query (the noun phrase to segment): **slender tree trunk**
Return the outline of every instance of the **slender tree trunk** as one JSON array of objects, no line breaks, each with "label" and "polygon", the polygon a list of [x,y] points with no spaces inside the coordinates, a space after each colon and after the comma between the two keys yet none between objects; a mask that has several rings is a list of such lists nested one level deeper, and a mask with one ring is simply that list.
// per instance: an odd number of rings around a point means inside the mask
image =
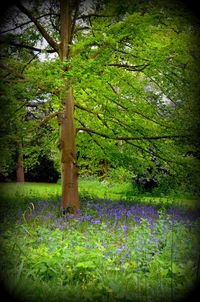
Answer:
[{"label": "slender tree trunk", "polygon": [[[74,113],[74,107],[73,90],[72,86],[69,86],[69,80],[66,84],[66,90],[61,93],[62,97],[61,102],[61,108],[59,117],[60,131],[60,141],[59,143],[61,152],[62,190],[62,204],[63,212],[70,212],[77,213],[80,208],[79,200],[78,195],[78,176],[79,174],[77,164],[75,143],[75,139],[76,133],[75,134]],[[61,41],[59,51],[59,56],[62,63],[65,59],[69,59],[70,53],[69,45],[71,37],[72,31],[72,18],[69,0],[61,0],[61,5],[60,9],[61,13],[61,26],[60,31]]]},{"label": "slender tree trunk", "polygon": [[79,173],[77,164],[75,144],[75,137],[74,114],[74,109],[73,90],[71,86],[65,94],[64,105],[64,111],[61,116],[60,131],[61,153],[62,182],[62,206],[64,211],[74,212],[76,213],[80,207],[78,195],[78,177]]},{"label": "slender tree trunk", "polygon": [[24,181],[24,174],[23,159],[23,150],[22,143],[19,143],[18,150],[17,159],[16,172],[16,176],[17,182],[23,183]]}]

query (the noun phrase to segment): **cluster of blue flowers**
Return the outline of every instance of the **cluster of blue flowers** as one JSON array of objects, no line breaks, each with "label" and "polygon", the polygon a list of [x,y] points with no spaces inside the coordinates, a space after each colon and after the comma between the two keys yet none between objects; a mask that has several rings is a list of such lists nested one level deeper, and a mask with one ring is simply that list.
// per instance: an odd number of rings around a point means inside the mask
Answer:
[{"label": "cluster of blue flowers", "polygon": [[[73,214],[65,216],[57,214],[61,211],[58,203],[42,201],[38,203],[34,210],[31,210],[27,218],[32,219],[38,215],[43,221],[45,225],[48,220],[51,225],[61,229],[62,230],[66,225],[69,220],[76,219],[77,224],[87,221],[90,225],[98,225],[103,222],[107,224],[107,231],[108,233],[117,226],[122,224],[122,231],[125,231],[134,225],[139,225],[144,218],[148,222],[148,226],[152,229],[156,227],[156,222],[161,218],[165,220],[170,225],[173,220],[173,225],[177,222],[181,222],[189,226],[189,225],[200,217],[200,213],[194,209],[186,210],[179,207],[161,210],[150,205],[134,204],[131,205],[124,202],[113,202],[110,200],[99,200],[95,202],[93,201],[84,202],[78,215],[74,216]],[[23,224],[22,215],[23,210],[19,210],[18,215],[18,222]]]},{"label": "cluster of blue flowers", "polygon": [[[156,208],[150,205],[143,205],[138,203],[132,204],[127,204],[124,202],[113,202],[110,200],[100,200],[96,201],[88,201],[84,203],[78,215],[63,215],[58,203],[52,202],[39,202],[32,211],[27,211],[26,220],[31,222],[37,219],[37,223],[43,226],[43,234],[40,238],[41,244],[44,236],[46,237],[45,230],[52,230],[58,229],[62,232],[74,233],[78,231],[84,235],[86,239],[84,241],[72,239],[69,246],[69,249],[79,245],[85,248],[93,249],[102,248],[106,257],[113,255],[119,255],[122,264],[125,257],[130,259],[134,258],[138,258],[137,254],[147,257],[151,259],[154,254],[159,254],[163,247],[167,245],[166,240],[172,228],[178,228],[182,225],[189,230],[191,226],[195,226],[199,219],[199,215],[198,211],[192,210],[185,210],[177,207],[168,209]],[[184,232],[180,240],[189,241],[190,234]],[[91,236],[100,238],[98,245],[93,243]],[[18,212],[19,217],[18,224],[24,223],[22,217],[22,213]],[[49,244],[53,243],[53,237],[49,237]]]},{"label": "cluster of blue flowers", "polygon": [[[177,292],[179,291],[178,285],[183,284],[187,278],[191,279],[195,276],[198,265],[198,257],[199,242],[197,238],[199,230],[200,220],[200,213],[196,210],[186,209],[179,207],[168,208],[163,206],[138,203],[127,203],[122,201],[100,200],[89,200],[81,203],[81,209],[77,215],[71,214],[63,215],[59,201],[40,201],[32,207],[28,207],[25,211],[20,210],[17,217],[19,226],[26,224],[27,231],[33,227],[34,233],[34,240],[36,249],[47,250],[49,257],[60,257],[59,261],[68,262],[75,275],[78,270],[77,264],[89,266],[89,270],[97,267],[104,272],[113,272],[117,274],[122,274],[127,271],[130,277],[135,274],[144,283],[150,293],[151,289],[155,291],[159,283],[160,288],[164,292],[166,288],[171,289],[171,277],[176,278]],[[140,282],[135,281],[138,289]],[[172,273],[173,268],[177,271]],[[173,260],[173,267],[171,264]],[[190,277],[187,276],[191,273]]]}]

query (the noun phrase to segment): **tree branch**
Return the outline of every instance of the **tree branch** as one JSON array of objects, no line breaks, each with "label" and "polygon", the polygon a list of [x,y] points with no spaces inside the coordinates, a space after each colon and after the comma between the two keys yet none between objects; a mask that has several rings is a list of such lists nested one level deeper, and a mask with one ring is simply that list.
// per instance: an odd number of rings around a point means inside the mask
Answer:
[{"label": "tree branch", "polygon": [[39,52],[35,54],[23,67],[21,72],[23,75],[24,70],[26,69],[28,65],[30,65],[31,62],[38,56]]},{"label": "tree branch", "polygon": [[97,112],[95,112],[92,110],[83,106],[81,106],[81,105],[76,103],[74,106],[79,109],[87,112],[97,116],[97,117],[102,123],[104,125],[107,127],[108,127],[106,123]]},{"label": "tree branch", "polygon": [[[126,141],[126,143],[142,151],[151,155],[152,155],[152,152],[144,148],[133,143],[129,141]],[[182,163],[180,162],[174,161],[170,159],[166,158],[163,157],[157,154],[155,154],[156,157],[168,163],[168,164],[173,163],[182,165]],[[93,132],[95,131],[90,131],[93,129],[89,129],[87,132],[92,138],[97,145],[101,148],[105,155],[105,152],[101,145],[99,144],[97,140],[96,141],[92,134],[98,134]],[[83,131],[89,128],[87,128],[84,124],[84,123],[79,120],[80,124],[84,127],[80,128],[77,128],[76,130],[77,132],[81,130]],[[103,137],[105,137],[104,135]]]},{"label": "tree branch", "polygon": [[1,63],[0,64],[0,68],[8,70],[10,74],[12,74],[16,77],[20,79],[25,81],[27,79],[24,77],[25,76],[15,70],[11,69],[8,65]]},{"label": "tree branch", "polygon": [[75,6],[76,4],[74,16],[72,22],[71,31],[70,35],[69,44],[73,43],[72,42],[74,33],[75,27],[76,22],[79,9],[79,6],[80,2],[81,1],[77,0]]},{"label": "tree branch", "polygon": [[187,139],[191,136],[185,135],[181,135],[183,134],[177,135],[172,135],[154,136],[150,136],[132,137],[126,137],[120,136],[116,137],[112,137],[104,133],[99,132],[94,130],[90,128],[81,127],[76,129],[77,132],[81,130],[82,131],[89,132],[100,136],[108,139],[115,140],[129,141],[140,140],[155,140],[168,139],[183,138],[187,138]]},{"label": "tree branch", "polygon": [[[104,94],[103,95],[104,97],[108,99],[115,104],[124,110],[128,112],[129,111],[130,111],[134,113],[143,117],[143,118],[148,120],[156,124],[166,128],[170,128],[168,126],[164,124],[159,122],[152,118],[147,116],[139,111],[132,108],[129,108],[123,105],[119,102],[116,101],[116,99],[113,99]],[[107,83],[114,93],[116,94],[117,98],[119,98],[119,96],[118,94],[112,85],[108,82]],[[84,90],[87,95],[91,98],[97,103],[98,103],[97,100],[92,97],[91,96],[86,90]]]},{"label": "tree branch", "polygon": [[45,117],[38,125],[38,127],[42,127],[43,126],[47,123],[53,118],[57,116],[58,116],[59,112],[57,111],[55,112],[54,112]]},{"label": "tree branch", "polygon": [[103,18],[108,17],[114,17],[114,15],[108,15],[104,14],[106,15],[102,14],[102,15],[94,13],[89,13],[91,14],[84,15],[84,14],[76,18],[79,19],[84,19],[92,17],[105,17]]},{"label": "tree branch", "polygon": [[113,64],[108,64],[108,66],[115,66],[121,68],[123,68],[129,71],[142,71],[147,67],[151,64],[150,63],[146,64],[138,65],[134,65],[136,66],[132,65],[125,64],[111,63]]},{"label": "tree branch", "polygon": [[30,45],[26,45],[26,44],[15,41],[8,41],[8,43],[9,45],[21,48],[23,48],[39,52],[55,53],[56,51],[53,49],[47,50],[38,48]]},{"label": "tree branch", "polygon": [[115,139],[119,139],[124,140],[126,141],[137,140],[152,140],[169,139],[181,138],[185,138],[187,139],[191,137],[189,135],[185,135],[179,134],[181,135],[171,135],[155,136],[150,136],[134,137],[119,137]]},{"label": "tree branch", "polygon": [[114,51],[124,54],[127,54],[125,55],[130,56],[134,58],[139,59],[143,61],[150,62],[150,60],[145,58],[142,58],[138,56],[131,53],[132,52],[123,51],[125,50],[120,50],[115,48]]},{"label": "tree branch", "polygon": [[78,128],[76,128],[76,132],[83,131],[90,133],[96,134],[100,136],[105,138],[112,139],[109,135],[102,133],[96,131],[90,128],[80,127]]},{"label": "tree branch", "polygon": [[[103,148],[99,143],[93,136],[92,133],[88,132],[89,135],[96,144],[100,147],[104,154],[105,156],[105,152]],[[79,123],[84,127],[82,128],[86,128],[83,122],[79,120],[78,119]],[[76,130],[76,135],[78,132],[76,128]]]},{"label": "tree branch", "polygon": [[[130,108],[127,107],[123,105],[115,100],[112,99],[105,95],[104,96],[109,99],[118,106],[127,111],[130,111],[136,114],[141,116],[145,119],[149,120],[150,121],[166,128],[168,128],[167,126],[159,122],[154,119],[149,117],[142,113],[137,110]],[[107,82],[110,87],[112,90],[117,96],[119,99],[119,95],[118,94],[113,87],[109,82]]]},{"label": "tree branch", "polygon": [[[152,152],[142,147],[132,143],[133,142],[127,141],[127,143],[142,151],[151,155],[152,157]],[[156,155],[154,152],[155,157],[160,159],[168,163],[168,164],[171,163],[180,164],[180,165],[183,163],[175,161],[168,159],[162,157],[156,153]]]},{"label": "tree branch", "polygon": [[89,16],[89,21],[91,29],[91,31],[94,38],[95,36],[94,31],[93,31],[91,18]]},{"label": "tree branch", "polygon": [[42,25],[38,22],[37,18],[36,18],[18,1],[16,1],[15,5],[16,5],[21,12],[22,12],[34,23],[38,30],[42,35],[51,47],[57,52],[59,47],[57,43],[55,42]]},{"label": "tree branch", "polygon": [[146,75],[148,79],[149,78],[153,83],[155,83],[163,94],[176,106],[177,105],[175,101],[170,97],[166,93],[163,89],[164,88],[160,86],[162,85],[158,84],[158,83],[154,78],[150,76],[145,73],[144,72],[145,77]]},{"label": "tree branch", "polygon": [[84,30],[88,30],[91,28],[89,26],[85,26],[83,27],[77,27],[74,32],[76,33],[76,32]]},{"label": "tree branch", "polygon": [[[27,25],[31,23],[33,23],[33,21],[31,20],[26,22],[25,22],[14,27],[3,31],[1,32],[0,33],[1,34],[2,34],[13,31],[17,29]],[[42,15],[34,19],[38,20],[42,18],[47,16],[56,15],[56,14],[47,13],[47,14]]]}]

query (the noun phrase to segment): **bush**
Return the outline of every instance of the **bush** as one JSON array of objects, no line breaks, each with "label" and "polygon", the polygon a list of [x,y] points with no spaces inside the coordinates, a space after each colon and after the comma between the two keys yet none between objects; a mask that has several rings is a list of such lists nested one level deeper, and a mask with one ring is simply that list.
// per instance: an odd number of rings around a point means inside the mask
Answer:
[{"label": "bush", "polygon": [[116,182],[120,182],[118,183],[125,182],[131,182],[132,178],[133,178],[133,174],[132,172],[128,170],[123,168],[124,167],[118,167],[114,169],[112,169],[109,173],[109,177],[111,181]]}]

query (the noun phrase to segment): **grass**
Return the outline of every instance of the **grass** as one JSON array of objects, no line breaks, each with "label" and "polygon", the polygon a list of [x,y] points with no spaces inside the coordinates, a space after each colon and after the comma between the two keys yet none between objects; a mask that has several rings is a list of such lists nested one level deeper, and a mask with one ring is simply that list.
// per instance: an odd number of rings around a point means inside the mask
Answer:
[{"label": "grass", "polygon": [[200,216],[196,208],[197,202],[193,200],[170,199],[170,197],[158,198],[131,196],[130,185],[100,183],[96,181],[80,180],[81,211],[78,216],[63,216],[60,210],[60,185],[36,184],[26,184],[22,185],[6,184],[0,186],[1,194],[1,243],[0,254],[1,280],[13,296],[24,301],[166,301],[173,301],[183,297],[195,286],[199,278],[199,235]]},{"label": "grass", "polygon": [[[133,186],[129,183],[110,183],[106,181],[101,182],[96,179],[79,178],[79,194],[81,200],[89,198],[94,200],[99,198],[115,200],[138,201],[143,202],[142,203],[159,205],[160,204],[167,206],[177,205],[197,209],[195,208],[200,208],[200,197],[194,196],[166,196],[162,193],[162,197],[158,196],[151,196],[143,194],[138,195]],[[7,198],[12,200],[27,196],[29,200],[40,199],[48,200],[55,199],[59,199],[61,194],[61,184],[35,183],[26,183],[22,185],[14,183],[7,183],[5,184],[0,184],[0,193],[1,199],[5,200]]]}]

